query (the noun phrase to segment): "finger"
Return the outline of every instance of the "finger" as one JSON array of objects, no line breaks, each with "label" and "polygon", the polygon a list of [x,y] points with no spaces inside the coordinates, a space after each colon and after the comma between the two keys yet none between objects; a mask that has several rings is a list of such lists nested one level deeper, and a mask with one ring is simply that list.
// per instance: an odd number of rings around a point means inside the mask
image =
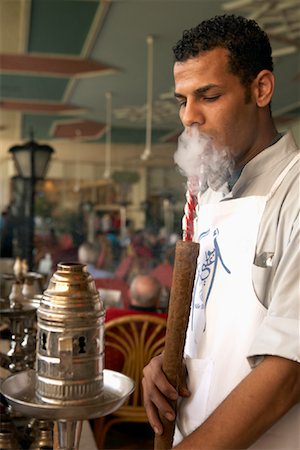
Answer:
[{"label": "finger", "polygon": [[151,426],[155,433],[160,435],[163,431],[163,427],[159,418],[158,414],[157,409],[153,403],[149,402],[144,402],[144,404],[149,422]]},{"label": "finger", "polygon": [[143,392],[144,401],[143,401],[146,412],[149,422],[155,433],[160,434],[162,433],[163,429],[163,427],[160,420],[158,410],[154,403],[152,401],[150,397],[150,391],[147,385],[147,381],[144,377],[142,380]]},{"label": "finger", "polygon": [[180,386],[178,390],[179,396],[184,397],[189,397],[191,394],[189,390],[186,385],[184,386]]},{"label": "finger", "polygon": [[173,407],[170,404],[167,398],[161,393],[157,387],[151,384],[149,386],[145,377],[142,381],[144,394],[144,404],[149,420],[151,419],[151,424],[153,424],[153,429],[155,425],[156,426],[161,425],[158,412],[169,420],[175,420],[175,415]]},{"label": "finger", "polygon": [[155,405],[161,415],[165,416],[168,420],[173,420],[175,419],[175,415],[174,410],[172,406],[166,397],[164,397],[158,389],[154,388],[151,392],[151,394],[149,397],[150,402]]},{"label": "finger", "polygon": [[172,401],[174,401],[178,399],[178,393],[176,389],[170,384],[165,376],[162,377],[158,378],[157,379],[155,385],[156,386],[158,391],[166,398]]},{"label": "finger", "polygon": [[165,375],[161,369],[161,362],[162,360],[160,356],[159,357],[153,358],[149,364],[143,369],[144,378],[149,381],[149,388],[152,389],[150,383],[158,389],[163,395],[171,400],[177,400],[178,394],[175,388],[170,384]]},{"label": "finger", "polygon": [[[150,401],[145,401],[144,403],[149,422],[155,433],[159,435],[163,433],[163,426],[159,415],[158,410],[155,405],[155,404]],[[175,415],[174,411],[170,409],[165,412],[165,416],[167,420],[172,421],[176,420],[175,419]]]},{"label": "finger", "polygon": [[187,371],[185,363],[183,361],[181,375],[179,378],[178,394],[182,397],[188,397],[190,396],[190,392],[187,386]]},{"label": "finger", "polygon": [[190,396],[190,392],[188,388],[187,383],[186,377],[185,377],[179,380],[178,392],[179,396],[184,397],[188,397]]}]

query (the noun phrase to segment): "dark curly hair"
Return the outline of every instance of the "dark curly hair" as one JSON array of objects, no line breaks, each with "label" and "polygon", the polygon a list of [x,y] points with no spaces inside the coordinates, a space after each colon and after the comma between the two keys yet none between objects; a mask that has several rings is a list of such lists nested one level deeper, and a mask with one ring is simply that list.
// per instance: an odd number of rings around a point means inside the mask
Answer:
[{"label": "dark curly hair", "polygon": [[249,20],[240,16],[226,14],[203,21],[197,26],[189,30],[185,30],[182,37],[173,48],[174,55],[177,62],[182,62],[201,53],[220,47],[227,49],[229,53],[229,68],[231,72],[239,77],[241,82],[244,86],[249,87],[250,83],[254,80],[259,72],[264,69],[273,71],[272,51],[267,34],[262,30],[254,20]]}]

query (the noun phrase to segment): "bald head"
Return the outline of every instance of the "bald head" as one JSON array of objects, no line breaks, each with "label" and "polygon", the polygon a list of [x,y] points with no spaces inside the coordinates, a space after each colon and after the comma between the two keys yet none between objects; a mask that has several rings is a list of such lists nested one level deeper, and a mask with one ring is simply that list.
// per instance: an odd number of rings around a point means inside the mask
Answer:
[{"label": "bald head", "polygon": [[150,275],[137,275],[132,281],[130,286],[130,290],[131,304],[133,305],[147,308],[152,307],[156,308],[159,304],[160,300],[161,289],[161,285],[157,279]]}]

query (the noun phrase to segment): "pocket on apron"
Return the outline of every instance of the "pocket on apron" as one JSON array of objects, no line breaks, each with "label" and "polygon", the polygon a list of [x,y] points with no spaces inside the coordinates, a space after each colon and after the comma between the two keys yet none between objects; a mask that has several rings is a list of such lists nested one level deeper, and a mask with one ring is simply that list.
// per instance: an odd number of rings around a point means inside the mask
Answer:
[{"label": "pocket on apron", "polygon": [[185,361],[188,375],[187,380],[187,384],[191,394],[190,397],[182,399],[179,406],[177,423],[179,430],[183,436],[183,437],[195,430],[208,416],[211,413],[208,410],[208,403],[213,371],[213,361],[210,359],[198,359],[186,358]]},{"label": "pocket on apron", "polygon": [[265,309],[264,305],[266,302],[266,296],[268,296],[271,271],[271,267],[264,267],[253,264],[252,267],[252,281],[253,289],[258,300]]}]

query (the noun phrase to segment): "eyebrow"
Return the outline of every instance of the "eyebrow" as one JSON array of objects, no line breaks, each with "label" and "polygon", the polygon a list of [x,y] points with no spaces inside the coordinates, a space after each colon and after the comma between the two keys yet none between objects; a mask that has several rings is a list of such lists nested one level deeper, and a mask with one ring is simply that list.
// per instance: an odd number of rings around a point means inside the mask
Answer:
[{"label": "eyebrow", "polygon": [[[208,84],[193,91],[193,95],[198,97],[202,95],[208,91],[212,88],[219,87],[215,84]],[[185,96],[179,93],[175,92],[174,93],[175,98],[185,98]]]}]

